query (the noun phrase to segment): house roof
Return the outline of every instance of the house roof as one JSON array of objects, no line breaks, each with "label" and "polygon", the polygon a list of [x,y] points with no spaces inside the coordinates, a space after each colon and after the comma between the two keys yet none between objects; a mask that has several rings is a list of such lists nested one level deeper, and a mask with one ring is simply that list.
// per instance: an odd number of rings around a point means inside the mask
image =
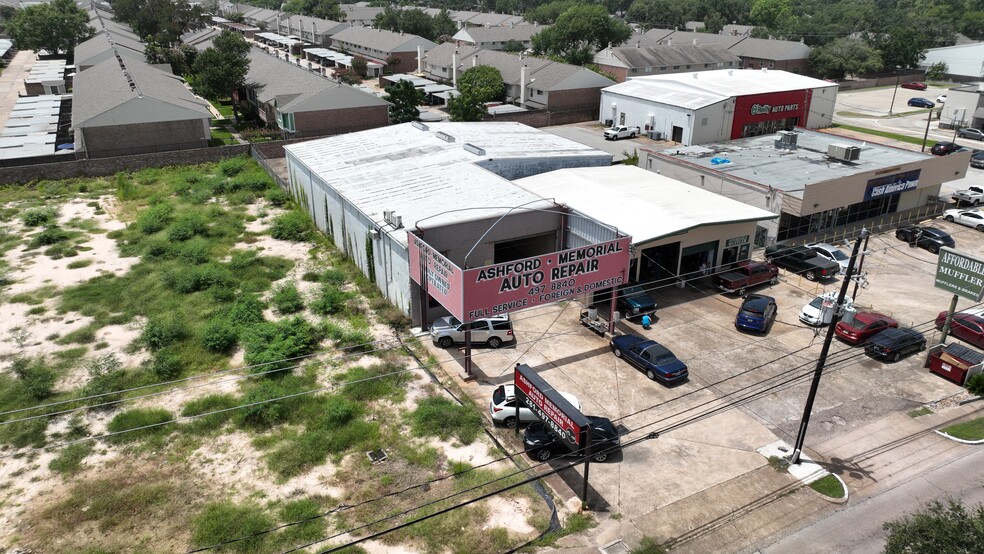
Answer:
[{"label": "house roof", "polygon": [[[615,82],[586,68],[540,58],[524,56],[500,51],[471,48],[466,50],[457,46],[459,59],[459,71],[464,71],[475,65],[487,65],[499,70],[506,85],[519,85],[522,67],[527,66],[527,78],[537,80],[534,88],[545,91],[566,90],[584,88],[598,88],[611,85]],[[450,67],[455,46],[446,43],[427,52],[424,59],[430,64],[442,67]]]},{"label": "house roof", "polygon": [[476,44],[491,42],[505,42],[510,40],[514,40],[522,42],[528,42],[533,35],[547,28],[547,26],[542,26],[524,25],[526,26],[506,27],[467,27],[462,29],[453,35],[453,39]]},{"label": "house roof", "polygon": [[341,4],[340,6],[345,16],[345,21],[372,21],[376,16],[384,11],[384,8],[380,7],[356,6],[355,5]]},{"label": "house roof", "polygon": [[208,27],[187,33],[181,37],[181,43],[195,46],[204,42],[210,41],[220,34],[222,30],[216,27]]},{"label": "house roof", "polygon": [[308,16],[284,13],[281,19],[281,25],[287,25],[289,19],[291,28],[302,28],[308,30],[312,30],[312,25],[316,27],[318,36],[331,36],[344,29],[351,26],[347,23]]},{"label": "house roof", "polygon": [[457,46],[452,42],[445,42],[426,51],[424,58],[426,63],[439,67],[451,67],[454,53],[457,50],[460,64],[462,59],[482,50],[481,48],[469,45]]},{"label": "house roof", "polygon": [[418,45],[422,45],[425,51],[436,46],[436,43],[416,35],[399,33],[391,31],[364,27],[349,27],[339,32],[332,37],[333,41],[350,43],[361,47],[380,51],[384,53],[416,51]]},{"label": "house roof", "polygon": [[517,25],[524,21],[522,17],[513,15],[490,12],[488,13],[479,13],[464,21],[468,26],[484,26],[497,27],[495,26]]},{"label": "house roof", "polygon": [[542,197],[550,198],[598,221],[618,222],[619,231],[631,236],[634,244],[640,244],[695,228],[711,225],[775,219],[777,214],[743,203],[636,166],[615,165],[607,167],[588,167],[561,169],[516,180],[515,184]]},{"label": "house roof", "polygon": [[741,62],[738,56],[717,44],[700,44],[696,45],[688,44],[679,45],[673,44],[639,48],[629,47],[611,48],[611,55],[622,61],[628,67],[664,67],[683,66],[697,64],[727,62]]},{"label": "house roof", "polygon": [[754,26],[744,25],[730,24],[724,26],[720,34],[724,36],[748,36],[754,28]]},{"label": "house roof", "polygon": [[730,46],[729,50],[742,57],[781,61],[782,60],[792,60],[807,59],[811,51],[810,47],[801,42],[781,40],[775,40],[747,37]]},{"label": "house roof", "polygon": [[206,119],[212,117],[205,101],[195,96],[184,84],[180,78],[136,60],[119,60],[113,57],[76,74],[74,81],[74,96],[72,122],[74,128],[97,126],[120,125],[193,119]]},{"label": "house roof", "polygon": [[116,54],[129,59],[144,60],[144,48],[142,44],[126,40],[118,41],[108,33],[104,31],[75,46],[74,59],[76,67],[95,65],[109,58],[114,58]]},{"label": "house roof", "polygon": [[611,154],[514,122],[490,122],[468,123],[435,122],[427,124],[404,124],[293,144],[285,147],[289,162],[296,159],[361,211],[378,222],[397,241],[406,245],[406,229],[395,230],[383,224],[383,210],[397,210],[406,228],[425,227],[497,216],[507,212],[502,206],[553,207],[552,203],[510,182],[507,175],[494,172],[515,171],[519,177],[531,174],[546,160],[569,160],[578,164],[610,165]]},{"label": "house roof", "polygon": [[389,104],[375,96],[341,83],[327,79],[296,65],[280,59],[254,47],[249,53],[250,67],[246,79],[247,86],[254,87],[258,100],[263,103],[275,102],[279,110],[286,113],[294,113],[373,106],[385,106]]}]

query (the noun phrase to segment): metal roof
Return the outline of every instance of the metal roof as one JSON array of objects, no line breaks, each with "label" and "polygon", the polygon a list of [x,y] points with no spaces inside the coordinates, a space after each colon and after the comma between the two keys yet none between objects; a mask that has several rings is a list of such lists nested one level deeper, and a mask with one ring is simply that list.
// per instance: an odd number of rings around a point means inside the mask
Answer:
[{"label": "metal roof", "polygon": [[635,166],[616,165],[608,167],[590,167],[563,169],[516,180],[515,184],[543,197],[554,198],[557,203],[566,205],[596,220],[615,224],[620,231],[633,237],[633,243],[640,244],[701,226],[773,219],[778,215]]},{"label": "metal roof", "polygon": [[[508,208],[532,202],[531,206],[539,206],[539,196],[514,185],[509,180],[483,168],[483,164],[516,170],[523,166],[528,173],[541,165],[572,164],[610,164],[611,154],[514,122],[489,122],[467,123],[436,122],[425,124],[403,124],[320,139],[286,146],[289,159],[297,160],[364,213],[381,222],[383,210],[396,210],[407,228],[432,226],[495,216],[506,212]],[[390,230],[395,240],[405,245],[406,232]],[[542,207],[553,205],[543,200]]]},{"label": "metal roof", "polygon": [[68,63],[64,60],[37,60],[31,68],[28,75],[25,79],[25,83],[43,83],[64,82],[65,70]]},{"label": "metal roof", "polygon": [[[55,153],[55,144],[57,136],[59,115],[63,98],[62,95],[41,95],[29,97],[19,97],[12,108],[8,119],[0,134],[0,159],[4,159],[39,156]],[[64,98],[71,98],[67,94]]]},{"label": "metal roof", "polygon": [[[660,155],[683,159],[706,170],[715,171],[780,190],[793,197],[802,198],[805,186],[856,174],[934,158],[930,155],[883,145],[855,140],[850,138],[797,128],[797,147],[793,150],[779,150],[775,146],[776,135],[766,135],[689,147],[671,148],[663,151]],[[860,147],[860,159],[849,164],[829,159],[827,155],[828,146],[833,143]],[[711,164],[711,158],[726,159],[728,163]]]}]

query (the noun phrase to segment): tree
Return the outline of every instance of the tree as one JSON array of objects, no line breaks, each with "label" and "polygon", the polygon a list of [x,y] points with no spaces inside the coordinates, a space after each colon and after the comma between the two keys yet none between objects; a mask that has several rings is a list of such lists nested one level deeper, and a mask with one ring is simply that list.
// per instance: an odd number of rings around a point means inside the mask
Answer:
[{"label": "tree", "polygon": [[946,504],[933,500],[921,510],[883,524],[883,528],[887,533],[884,554],[928,553],[941,554],[979,552],[984,541],[984,506],[979,504],[969,509],[960,502],[949,498]]},{"label": "tree", "polygon": [[984,11],[973,11],[964,13],[960,26],[960,32],[972,39],[976,40],[980,40],[984,39]]},{"label": "tree", "polygon": [[94,34],[94,29],[88,25],[88,17],[85,11],[77,7],[72,0],[56,0],[46,4],[38,4],[17,10],[5,26],[6,31],[18,49],[38,51],[43,50],[56,54],[61,53],[73,54],[75,45],[86,40]]},{"label": "tree", "polygon": [[501,51],[505,52],[514,53],[519,53],[525,51],[526,47],[521,41],[513,39],[509,39],[502,47]]},{"label": "tree", "polygon": [[417,107],[423,103],[425,96],[423,91],[414,87],[411,82],[405,80],[401,80],[385,89],[387,95],[382,98],[391,104],[389,108],[389,116],[392,123],[404,123],[419,120],[419,111]]},{"label": "tree", "polygon": [[344,14],[341,9],[338,0],[289,0],[283,4],[282,10],[288,13],[311,16],[335,21],[339,21],[344,18]]},{"label": "tree", "polygon": [[932,64],[926,72],[926,80],[939,81],[944,80],[948,71],[948,64],[943,61]]},{"label": "tree", "polygon": [[487,112],[485,105],[473,91],[465,90],[459,94],[448,99],[448,111],[450,115],[450,120],[454,122],[473,122],[483,120]]},{"label": "tree", "polygon": [[778,28],[780,22],[788,16],[791,10],[791,0],[754,0],[751,6],[750,15],[751,21],[756,25],[771,28]]},{"label": "tree", "polygon": [[457,87],[460,92],[471,92],[479,102],[487,102],[495,100],[501,100],[505,92],[505,85],[500,71],[493,66],[478,65],[465,70],[459,78]]},{"label": "tree", "polygon": [[534,51],[561,56],[571,64],[581,65],[590,61],[594,52],[603,48],[610,44],[623,44],[632,34],[631,28],[625,23],[610,16],[602,5],[578,5],[566,11],[559,17],[554,25],[532,36]]},{"label": "tree", "polygon": [[[250,63],[249,56],[250,46],[241,35],[232,31],[224,30],[213,40],[213,44],[195,57],[191,75],[189,80],[195,92],[206,98],[215,99],[230,95],[238,89],[244,86]],[[234,102],[234,117],[238,120]]]},{"label": "tree", "polygon": [[849,38],[840,38],[826,45],[817,47],[812,50],[809,58],[811,66],[816,74],[823,78],[841,79],[848,75],[856,75],[868,73],[880,70],[882,66],[879,52],[861,40]]},{"label": "tree", "polygon": [[442,9],[436,16],[434,16],[432,24],[433,32],[437,40],[444,42],[457,32],[457,26],[446,9]]},{"label": "tree", "polygon": [[551,2],[546,3],[526,12],[523,17],[528,22],[546,25],[551,25],[566,11],[575,6],[580,4],[580,0],[555,0]]},{"label": "tree", "polygon": [[366,78],[368,73],[368,62],[365,57],[359,56],[354,56],[351,63],[351,67],[352,71],[358,75],[362,79]]},{"label": "tree", "polygon": [[640,23],[649,28],[674,28],[683,25],[688,19],[687,4],[679,0],[636,0],[629,8],[626,15],[627,20]]},{"label": "tree", "polygon": [[869,34],[866,41],[880,52],[882,61],[885,68],[915,68],[925,57],[926,39],[920,32],[912,29],[899,27],[887,33]]}]

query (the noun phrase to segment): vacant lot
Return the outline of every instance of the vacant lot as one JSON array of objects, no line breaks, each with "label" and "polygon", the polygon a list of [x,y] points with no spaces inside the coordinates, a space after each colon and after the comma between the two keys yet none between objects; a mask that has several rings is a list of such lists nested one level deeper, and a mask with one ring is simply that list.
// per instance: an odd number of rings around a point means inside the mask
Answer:
[{"label": "vacant lot", "polygon": [[[406,321],[312,228],[306,215],[250,159],[238,158],[203,166],[148,170],[102,179],[47,182],[0,190],[0,471],[0,548],[22,548],[45,552],[175,552],[234,540],[225,551],[268,552],[315,543],[322,548],[387,528],[518,479],[515,467],[484,438],[478,409],[458,403],[432,380],[397,339]],[[547,528],[550,515],[542,499],[528,486],[362,544],[366,551],[384,551],[396,544],[407,551],[502,551],[521,544]],[[369,451],[385,452],[385,461],[370,462]]]}]

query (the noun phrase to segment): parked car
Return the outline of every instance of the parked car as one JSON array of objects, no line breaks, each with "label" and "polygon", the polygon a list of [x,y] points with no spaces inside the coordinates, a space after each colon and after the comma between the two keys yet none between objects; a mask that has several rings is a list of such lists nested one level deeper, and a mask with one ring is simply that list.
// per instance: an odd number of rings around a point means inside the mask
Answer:
[{"label": "parked car", "polygon": [[[492,420],[494,424],[501,424],[508,428],[515,428],[518,423],[527,423],[539,421],[538,417],[522,403],[519,404],[519,420],[516,419],[516,407],[518,401],[515,394],[515,388],[513,384],[502,384],[495,389],[492,395],[489,407]],[[575,409],[581,410],[580,402],[577,397],[570,393],[558,391]]]},{"label": "parked car", "polygon": [[925,227],[909,225],[897,229],[895,234],[897,239],[904,241],[912,245],[918,246],[925,249],[934,254],[938,253],[941,247],[954,247],[955,243],[951,236],[946,232],[934,227]]},{"label": "parked car", "polygon": [[[825,302],[830,310],[836,302],[838,291],[829,291],[816,297],[803,307],[800,312],[799,317],[800,321],[811,326],[819,326],[830,323],[830,318],[824,318],[823,306]],[[847,296],[844,300],[844,309],[853,309],[853,299]]]},{"label": "parked car", "polygon": [[926,90],[928,86],[924,83],[920,82],[907,82],[907,83],[900,84],[901,88],[913,90]]},{"label": "parked car", "polygon": [[825,258],[819,257],[813,249],[805,246],[785,246],[776,244],[767,247],[765,253],[766,261],[788,270],[804,276],[808,280],[813,281],[829,279],[837,275],[840,271],[840,264]]},{"label": "parked car", "polygon": [[977,140],[984,140],[984,131],[974,128],[963,128],[958,130],[957,136],[961,138],[969,138]]},{"label": "parked car", "polygon": [[951,222],[955,222],[965,226],[972,227],[979,231],[984,231],[984,213],[974,210],[951,209],[944,211],[944,220]]},{"label": "parked car", "polygon": [[845,342],[854,345],[862,344],[876,334],[888,328],[897,328],[898,324],[896,320],[886,315],[875,312],[857,312],[851,322],[839,321],[834,330],[836,336]]},{"label": "parked car", "polygon": [[931,154],[939,156],[944,156],[959,151],[962,147],[956,143],[950,142],[936,142],[931,149]]},{"label": "parked car", "polygon": [[617,308],[623,315],[623,317],[627,319],[655,312],[657,306],[654,298],[648,294],[642,286],[637,284],[633,284],[618,289],[618,297],[616,303]]},{"label": "parked car", "polygon": [[[515,341],[512,325],[508,315],[472,321],[471,340],[473,344],[486,344],[492,348],[497,348],[505,343]],[[447,348],[457,343],[465,343],[465,325],[453,316],[446,316],[437,319],[431,326],[430,331],[433,343],[443,348]]]},{"label": "parked car", "polygon": [[945,104],[948,95],[944,94],[939,96],[938,96],[935,101],[939,104]]},{"label": "parked car", "polygon": [[845,274],[851,257],[839,248],[828,243],[813,243],[805,245],[813,249],[818,256],[822,257],[840,264],[841,272]]},{"label": "parked car", "polygon": [[736,317],[735,326],[738,329],[743,329],[761,332],[768,332],[775,320],[777,313],[777,305],[775,299],[764,295],[752,294],[745,297]]},{"label": "parked car", "polygon": [[658,380],[666,384],[670,384],[685,380],[688,376],[688,369],[685,363],[679,360],[669,349],[655,341],[634,335],[621,335],[613,338],[610,343],[611,349],[616,357],[624,359],[641,371],[651,380]]},{"label": "parked car", "polygon": [[881,331],[868,340],[865,346],[865,353],[875,358],[896,362],[906,355],[924,350],[926,346],[926,338],[919,332],[910,328],[889,328]]},{"label": "parked car", "polygon": [[[955,313],[952,320],[950,334],[979,348],[984,348],[984,311],[978,309]],[[948,312],[942,311],[938,315],[935,321],[937,330],[942,330]]]},{"label": "parked car", "polygon": [[934,108],[935,104],[931,101],[925,98],[917,97],[908,100],[907,105],[911,107],[926,108]]},{"label": "parked car", "polygon": [[[984,202],[984,189],[978,187],[972,186],[967,189],[956,190],[951,196],[952,200],[957,203],[958,206],[965,202],[976,206]],[[984,164],[984,155],[981,160]]]},{"label": "parked car", "polygon": [[984,151],[980,151],[973,153],[970,162],[970,166],[974,168],[984,168]]},{"label": "parked car", "polygon": [[603,135],[606,140],[616,140],[624,138],[634,138],[642,132],[638,126],[631,126],[619,125],[604,130]]},{"label": "parked car", "polygon": [[735,268],[724,273],[715,275],[712,279],[713,285],[727,293],[737,293],[744,296],[747,288],[766,283],[778,284],[778,267],[772,264],[756,261],[746,260],[738,263]]},{"label": "parked car", "polygon": [[609,419],[597,416],[587,416],[590,422],[591,443],[587,448],[574,452],[543,422],[535,422],[530,424],[525,431],[523,440],[526,453],[533,459],[543,462],[557,456],[574,455],[580,457],[590,452],[594,461],[603,462],[613,453],[618,450],[620,442],[618,431]]}]

